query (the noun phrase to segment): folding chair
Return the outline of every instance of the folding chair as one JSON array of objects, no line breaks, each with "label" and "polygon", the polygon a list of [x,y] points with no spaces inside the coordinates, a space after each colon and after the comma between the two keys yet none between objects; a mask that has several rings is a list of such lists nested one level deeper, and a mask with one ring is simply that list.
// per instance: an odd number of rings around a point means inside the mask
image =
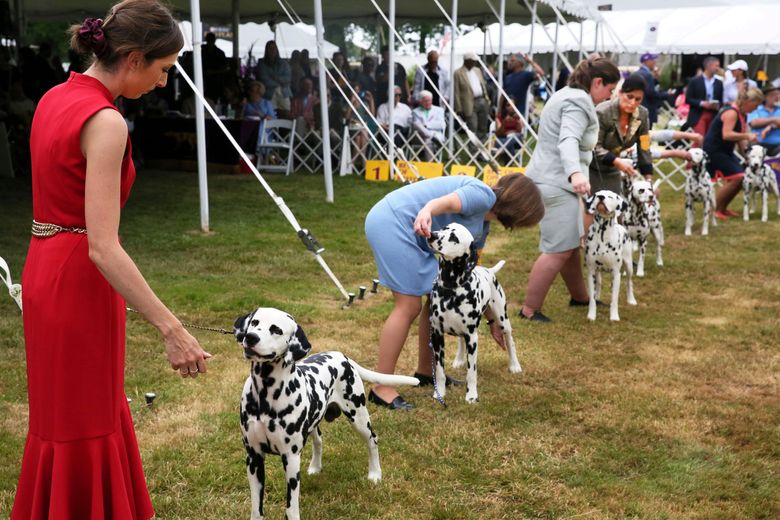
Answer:
[{"label": "folding chair", "polygon": [[[285,172],[285,175],[290,175],[293,169],[294,157],[294,141],[296,133],[296,120],[275,119],[262,121],[259,131],[260,133],[257,146],[257,161],[256,166],[259,171],[266,171]],[[281,164],[269,163],[267,159],[273,155],[279,157]],[[286,157],[282,157],[282,153],[278,153],[286,150]]]}]

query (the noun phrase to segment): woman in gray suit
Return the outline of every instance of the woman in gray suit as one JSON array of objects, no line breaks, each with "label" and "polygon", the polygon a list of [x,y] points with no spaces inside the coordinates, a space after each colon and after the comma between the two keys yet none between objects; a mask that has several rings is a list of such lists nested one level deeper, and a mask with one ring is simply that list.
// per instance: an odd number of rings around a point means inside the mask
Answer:
[{"label": "woman in gray suit", "polygon": [[549,99],[542,112],[538,133],[538,142],[525,173],[539,186],[544,202],[545,214],[540,224],[541,232],[540,248],[541,254],[534,264],[529,277],[526,298],[520,313],[521,318],[545,322],[552,321],[540,311],[549,288],[559,272],[571,296],[570,305],[587,305],[589,297],[583,279],[579,246],[584,230],[579,198],[590,192],[588,173],[593,151],[598,139],[598,121],[595,105],[610,97],[620,77],[619,69],[605,58],[594,58],[580,62],[570,76],[568,86],[558,91]]}]

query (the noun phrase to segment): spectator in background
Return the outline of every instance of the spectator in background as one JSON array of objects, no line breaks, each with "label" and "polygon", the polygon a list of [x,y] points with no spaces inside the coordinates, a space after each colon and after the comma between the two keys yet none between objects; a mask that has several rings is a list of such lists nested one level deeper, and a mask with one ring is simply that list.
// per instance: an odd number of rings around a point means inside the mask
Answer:
[{"label": "spectator in background", "polygon": [[425,161],[433,161],[435,153],[443,142],[445,138],[444,133],[446,126],[444,110],[440,107],[433,105],[433,95],[430,91],[422,90],[418,97],[419,106],[414,109],[412,113],[413,117],[413,127],[423,144],[423,150]]},{"label": "spectator in background", "polygon": [[299,50],[294,50],[291,55],[288,61],[291,73],[291,91],[293,96],[298,95],[298,90],[301,84],[301,80],[306,76],[303,68],[300,63],[301,58],[301,54]]},{"label": "spectator in background", "polygon": [[780,100],[780,87],[768,83],[763,90],[765,98],[763,104],[759,106],[747,116],[747,121],[752,131],[758,135],[758,143],[766,148],[768,155],[773,156],[780,155],[780,107],[778,103]]},{"label": "spectator in background", "polygon": [[375,62],[373,57],[365,56],[362,60],[362,69],[356,74],[355,79],[360,84],[362,92],[370,92],[373,98],[376,100],[377,88],[376,80],[374,78]]},{"label": "spectator in background", "polygon": [[259,119],[257,139],[253,149],[255,153],[261,157],[263,162],[265,162],[265,157],[270,151],[268,147],[260,147],[259,145],[265,133],[267,142],[272,138],[270,130],[266,130],[265,125],[265,121],[276,119],[276,114],[270,100],[264,98],[266,90],[265,86],[262,82],[254,80],[250,82],[247,92],[248,96],[243,108],[242,117],[245,119]]},{"label": "spectator in background", "polygon": [[353,92],[356,92],[351,95],[350,103],[346,110],[346,117],[350,130],[356,131],[352,139],[353,147],[353,160],[357,168],[361,168],[366,155],[366,149],[369,139],[368,132],[375,133],[377,128],[372,116],[375,114],[375,106],[373,96],[370,91],[363,91],[359,82],[355,79],[351,84]]},{"label": "spectator in background", "polygon": [[[394,120],[394,141],[396,146],[402,146],[404,142],[409,136],[411,120],[412,120],[412,112],[409,106],[402,101],[402,89],[397,86],[394,89],[393,122]],[[390,114],[390,107],[388,101],[379,106],[377,113],[377,119],[381,127],[389,132]]]},{"label": "spectator in background", "polygon": [[449,76],[446,70],[438,65],[439,53],[434,50],[430,50],[427,55],[427,63],[423,66],[418,68],[415,75],[413,95],[418,101],[422,92],[427,91],[432,97],[432,105],[440,107],[444,105],[441,102],[440,95],[447,99],[450,87]]},{"label": "spectator in background", "polygon": [[201,47],[204,84],[204,90],[206,95],[215,99],[221,97],[224,86],[224,77],[228,65],[226,56],[224,52],[216,46],[216,37],[214,33],[210,32],[205,35],[205,42]]},{"label": "spectator in background", "polygon": [[750,88],[757,88],[757,83],[748,77],[748,68],[747,63],[743,60],[739,59],[728,65],[723,84],[723,102],[727,104],[735,102],[740,92],[743,92]]},{"label": "spectator in background", "polygon": [[503,146],[507,153],[509,162],[514,159],[522,143],[522,121],[518,112],[510,103],[504,103],[500,113],[496,118],[495,134],[499,143]]},{"label": "spectator in background", "polygon": [[352,73],[345,57],[341,51],[338,51],[333,54],[331,67],[329,67],[330,76],[327,77],[331,98],[334,103],[342,106],[345,110],[349,104],[344,98],[337,87],[338,86],[348,95],[349,90],[347,86],[352,77]]},{"label": "spectator in background", "polygon": [[[515,104],[524,117],[527,111],[528,92],[531,85],[535,82],[538,77],[544,77],[544,70],[526,55],[518,53],[510,55],[507,65],[507,69],[509,73],[504,80],[503,87],[507,94],[509,96],[516,100]],[[533,70],[526,70],[526,63],[530,64]],[[499,105],[499,112],[504,102],[503,97]]]},{"label": "spectator in background", "polygon": [[466,53],[463,59],[463,66],[454,72],[454,108],[456,112],[466,123],[471,131],[476,133],[479,139],[483,139],[487,133],[490,108],[487,93],[487,87],[481,68],[478,64],[478,57],[473,53]]},{"label": "spectator in background", "polygon": [[686,87],[686,100],[689,106],[688,118],[685,127],[705,136],[713,119],[723,103],[723,82],[714,76],[720,65],[719,59],[709,55],[703,62],[703,70],[702,74],[691,79]]},{"label": "spectator in background", "polygon": [[299,135],[305,135],[311,130],[315,129],[316,123],[315,109],[319,104],[319,99],[314,90],[313,83],[310,78],[303,78],[298,89],[298,93],[293,99],[291,105],[291,116],[296,122],[296,133]]},{"label": "spectator in background", "polygon": [[561,64],[558,76],[557,75],[555,86],[554,84],[555,91],[560,90],[566,86],[571,72],[565,64]]},{"label": "spectator in background", "polygon": [[639,57],[641,65],[637,72],[641,76],[645,83],[644,95],[641,105],[648,111],[648,122],[651,128],[657,120],[658,114],[658,110],[671,95],[667,92],[660,92],[657,76],[656,62],[658,55],[648,52]]},{"label": "spectator in background", "polygon": [[[389,47],[386,45],[381,47],[381,54],[382,62],[377,68],[375,72],[376,86],[376,100],[380,105],[387,102],[389,83]],[[409,94],[409,86],[407,80],[407,71],[401,64],[396,62],[394,76],[394,84],[401,88],[401,101],[406,104],[410,103]]]},{"label": "spectator in background", "polygon": [[707,168],[713,180],[725,179],[725,183],[718,191],[716,199],[715,217],[722,220],[740,215],[728,209],[728,205],[740,190],[744,176],[744,165],[735,153],[735,145],[739,143],[740,151],[745,155],[748,145],[757,141],[757,135],[749,131],[749,127],[745,123],[745,116],[756,109],[764,100],[762,92],[756,88],[752,88],[740,93],[735,103],[725,106],[713,119],[704,140],[702,148],[708,155]]},{"label": "spectator in background", "polygon": [[269,40],[266,44],[263,58],[258,61],[255,70],[255,78],[263,82],[266,87],[265,99],[270,99],[279,118],[285,118],[289,117],[291,92],[291,73],[290,68],[286,61],[280,58],[279,51],[275,41]]},{"label": "spectator in background", "polygon": [[303,71],[303,76],[309,78],[313,78],[311,70],[309,51],[308,49],[304,49],[300,51],[299,61],[298,61]]}]

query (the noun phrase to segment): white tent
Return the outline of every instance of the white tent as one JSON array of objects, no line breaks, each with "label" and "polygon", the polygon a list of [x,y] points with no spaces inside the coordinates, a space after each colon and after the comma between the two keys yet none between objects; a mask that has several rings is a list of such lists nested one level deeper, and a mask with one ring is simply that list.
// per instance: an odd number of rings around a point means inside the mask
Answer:
[{"label": "white tent", "polygon": [[[308,50],[311,56],[315,56],[317,52],[316,34],[312,31],[308,31],[305,27],[298,24],[294,25],[284,22],[276,24],[273,31],[267,21],[260,24],[251,22],[239,24],[239,56],[243,57],[248,55],[250,48],[254,57],[263,58],[266,41],[275,40],[279,49],[281,58],[289,58],[294,50]],[[191,36],[192,37],[191,21],[181,21],[180,26],[185,37],[185,45],[183,52],[192,50]],[[217,39],[216,45],[225,52],[227,57],[233,57],[233,43],[225,39]],[[325,54],[330,56],[338,50],[338,46],[326,41],[324,47]]]}]

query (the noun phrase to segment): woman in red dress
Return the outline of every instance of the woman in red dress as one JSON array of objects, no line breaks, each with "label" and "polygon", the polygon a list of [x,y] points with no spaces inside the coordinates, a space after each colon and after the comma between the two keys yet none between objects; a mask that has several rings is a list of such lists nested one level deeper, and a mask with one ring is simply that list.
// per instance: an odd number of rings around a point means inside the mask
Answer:
[{"label": "woman in red dress", "polygon": [[93,52],[96,60],[84,74],[72,73],[66,82],[51,89],[39,102],[32,125],[31,142],[34,229],[23,274],[24,326],[28,374],[29,428],[11,520],[127,520],[146,519],[154,516],[124,390],[125,304],[137,310],[162,333],[169,364],[185,378],[206,371],[206,359],[210,357],[155,295],[119,242],[120,208],[126,203],[135,175],[126,123],[113,104],[116,97],[136,98],[166,83],[168,70],[173,67],[184,39],[169,11],[154,0],[126,0],[112,7],[105,20],[90,19],[72,29],[71,47],[80,52]]}]

